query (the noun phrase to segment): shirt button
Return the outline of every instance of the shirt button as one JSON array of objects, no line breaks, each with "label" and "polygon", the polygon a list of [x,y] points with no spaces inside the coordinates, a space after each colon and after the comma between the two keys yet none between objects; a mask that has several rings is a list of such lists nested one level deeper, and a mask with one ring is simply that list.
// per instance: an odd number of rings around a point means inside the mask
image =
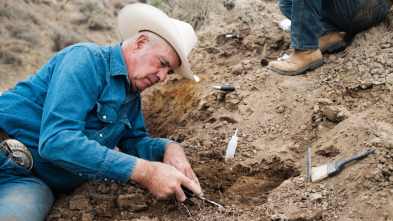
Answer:
[{"label": "shirt button", "polygon": [[103,136],[103,134],[98,135],[102,138]]},{"label": "shirt button", "polygon": [[79,176],[82,176],[82,173],[79,173]]},{"label": "shirt button", "polygon": [[103,119],[106,119],[108,117],[105,115],[104,114]]}]

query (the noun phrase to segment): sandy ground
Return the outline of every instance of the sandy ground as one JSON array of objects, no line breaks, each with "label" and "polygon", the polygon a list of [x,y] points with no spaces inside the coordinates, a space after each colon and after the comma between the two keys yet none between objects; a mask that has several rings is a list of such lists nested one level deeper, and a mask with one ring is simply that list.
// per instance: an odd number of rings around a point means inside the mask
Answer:
[{"label": "sandy ground", "polygon": [[[325,65],[304,75],[292,77],[282,76],[268,70],[265,62],[290,53],[289,45],[290,39],[289,33],[278,28],[275,22],[284,19],[278,8],[278,2],[273,0],[254,1],[246,0],[236,0],[233,8],[228,9],[221,4],[215,9],[197,32],[199,42],[189,57],[194,73],[201,78],[201,82],[194,83],[173,75],[165,82],[143,92],[143,107],[148,130],[152,137],[165,137],[179,142],[183,145],[203,188],[206,198],[222,204],[225,208],[218,208],[195,198],[180,203],[173,199],[159,201],[144,188],[136,184],[121,185],[90,181],[70,193],[59,194],[47,220],[296,220],[393,220],[393,97],[393,12],[389,12],[388,17],[379,25],[357,35],[350,46],[342,52],[324,56]],[[13,38],[7,25],[22,21],[18,18],[1,16],[0,74],[1,78],[0,89],[12,88],[17,81],[24,79],[53,55],[47,32],[59,23],[83,36],[85,40],[103,44],[114,44],[120,40],[114,29],[99,31],[88,31],[83,25],[71,23],[83,15],[74,9],[81,6],[76,3],[60,0],[55,2],[47,1],[27,1],[20,3],[5,2],[9,5],[22,9],[29,5],[31,15],[38,20],[38,24],[25,22],[42,40],[32,44],[21,38]],[[371,148],[377,148],[373,153],[362,159],[346,165],[338,174],[319,182],[307,182],[307,148],[311,148],[312,167],[343,160]],[[230,162],[224,160],[227,144],[237,128],[239,140],[235,156]],[[108,24],[113,24],[119,1],[109,2],[103,1]],[[233,92],[225,92],[211,89],[213,85],[230,85],[238,88]],[[7,51],[21,61],[9,64],[3,61]],[[243,39],[226,39],[225,34],[239,34]]]}]

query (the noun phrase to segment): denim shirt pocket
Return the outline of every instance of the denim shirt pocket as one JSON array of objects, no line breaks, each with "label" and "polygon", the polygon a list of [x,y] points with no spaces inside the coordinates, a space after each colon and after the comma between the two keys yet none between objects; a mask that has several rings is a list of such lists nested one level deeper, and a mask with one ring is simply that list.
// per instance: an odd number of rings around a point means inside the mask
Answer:
[{"label": "denim shirt pocket", "polygon": [[109,106],[105,104],[97,103],[97,118],[103,123],[104,127],[96,132],[95,134],[88,138],[94,140],[95,140],[102,145],[104,145],[113,132],[116,123],[117,115],[114,109]]},{"label": "denim shirt pocket", "polygon": [[126,114],[123,114],[123,116],[121,120],[119,121],[122,123],[126,126],[127,126],[128,129],[131,129],[132,127],[128,118]]}]

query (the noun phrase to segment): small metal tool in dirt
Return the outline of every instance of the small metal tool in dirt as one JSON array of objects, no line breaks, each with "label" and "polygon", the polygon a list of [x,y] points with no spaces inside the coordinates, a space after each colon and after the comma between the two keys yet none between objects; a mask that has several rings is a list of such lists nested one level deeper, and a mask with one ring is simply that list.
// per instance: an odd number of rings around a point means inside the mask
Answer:
[{"label": "small metal tool in dirt", "polygon": [[194,193],[190,190],[187,188],[183,186],[182,187],[182,188],[186,196],[190,198],[194,197],[202,200],[207,202],[211,204],[219,207],[223,207],[223,206],[219,204],[212,201],[208,200],[203,197],[197,197],[195,193]]},{"label": "small metal tool in dirt", "polygon": [[224,36],[227,38],[233,38],[242,39],[244,38],[239,35],[232,34],[228,34]]},{"label": "small metal tool in dirt", "polygon": [[368,150],[358,154],[346,160],[342,161],[335,161],[331,163],[316,167],[311,168],[311,179],[313,182],[321,180],[326,178],[339,172],[340,169],[346,164],[355,160],[357,160],[366,156],[376,150],[375,148],[372,148]]},{"label": "small metal tool in dirt", "polygon": [[232,86],[213,86],[212,88],[216,90],[229,91],[235,91],[236,89],[236,87]]},{"label": "small metal tool in dirt", "polygon": [[307,181],[310,182],[311,178],[311,148],[308,148],[307,153]]}]

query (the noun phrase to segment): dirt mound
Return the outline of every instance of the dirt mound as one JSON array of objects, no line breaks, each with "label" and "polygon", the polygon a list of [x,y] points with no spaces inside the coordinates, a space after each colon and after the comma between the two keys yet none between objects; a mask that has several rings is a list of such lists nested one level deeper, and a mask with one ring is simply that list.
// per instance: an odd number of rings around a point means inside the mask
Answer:
[{"label": "dirt mound", "polygon": [[[259,1],[238,0],[225,2],[213,11],[197,32],[199,42],[189,57],[194,72],[202,80],[197,84],[176,76],[170,76],[166,82],[143,92],[143,110],[149,133],[154,137],[165,137],[181,143],[185,150],[200,181],[207,199],[223,204],[226,208],[218,208],[196,199],[190,199],[181,204],[173,199],[159,201],[144,188],[137,184],[119,185],[90,181],[70,193],[59,195],[47,220],[279,220],[372,220],[393,220],[393,214],[393,162],[393,102],[392,98],[393,82],[393,15],[391,11],[381,24],[357,35],[349,47],[338,54],[324,55],[326,63],[320,68],[304,75],[292,77],[281,76],[266,69],[266,62],[289,53],[290,34],[279,29],[275,23],[285,18],[278,9],[278,1],[265,0]],[[307,147],[312,149],[312,166],[319,166],[338,160],[344,160],[367,149],[376,148],[375,152],[363,159],[345,166],[337,175],[316,183],[307,182]],[[233,160],[225,162],[224,157],[227,144],[238,127],[238,146]],[[91,41],[98,42],[91,36],[101,36],[102,42],[114,44],[114,31],[104,30],[100,33],[86,30]],[[231,85],[238,89],[233,92],[225,92],[211,89],[213,85]],[[115,3],[108,4],[112,22],[116,11]],[[226,38],[227,34],[239,35],[241,38]],[[65,8],[77,7],[61,1]],[[0,88],[11,87],[10,83],[2,83]],[[19,64],[15,63],[0,66],[12,67]],[[31,49],[24,49],[27,54]],[[26,68],[24,60],[21,65]]]}]

